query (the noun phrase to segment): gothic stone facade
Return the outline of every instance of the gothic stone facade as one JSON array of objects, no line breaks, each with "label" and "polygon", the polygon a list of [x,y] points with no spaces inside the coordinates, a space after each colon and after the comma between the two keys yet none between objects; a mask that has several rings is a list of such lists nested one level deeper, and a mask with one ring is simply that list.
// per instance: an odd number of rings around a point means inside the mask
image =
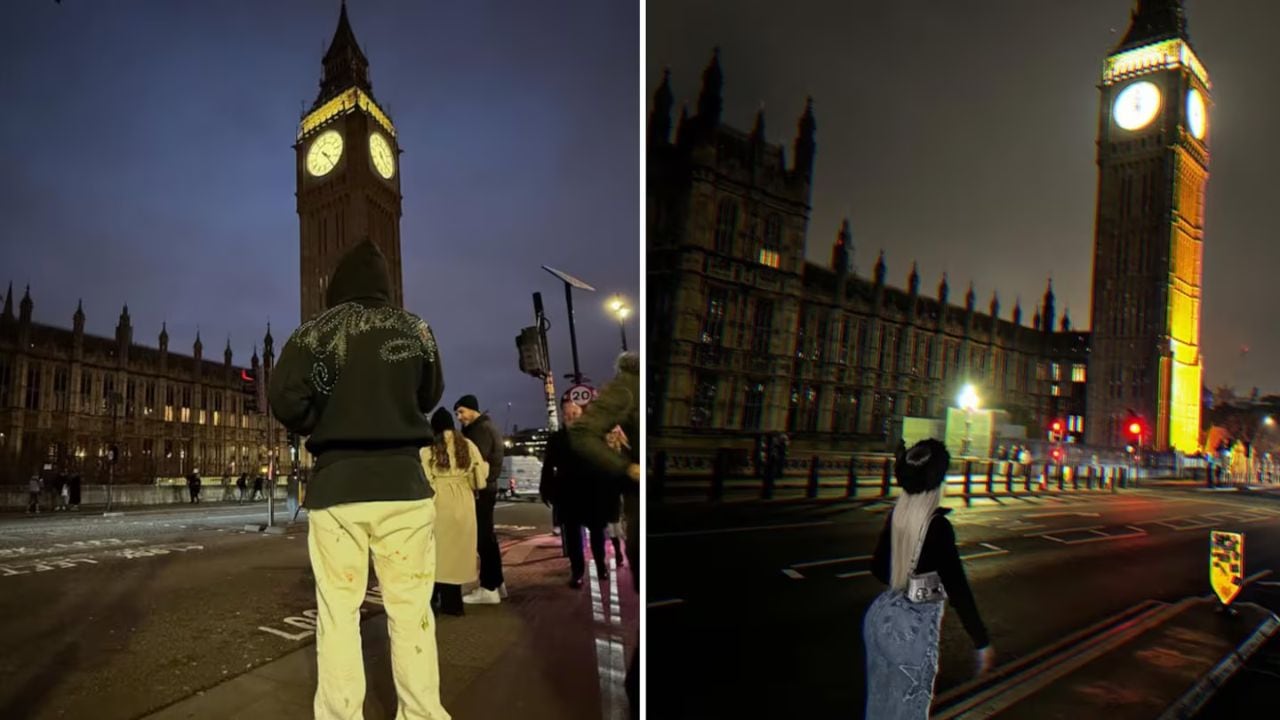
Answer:
[{"label": "gothic stone facade", "polygon": [[962,308],[951,304],[945,276],[933,298],[920,295],[918,274],[913,267],[905,290],[887,286],[883,255],[869,279],[850,272],[852,240],[847,221],[838,233],[830,268],[804,261],[817,125],[811,102],[799,120],[792,165],[788,166],[783,148],[765,140],[763,112],[757,115],[753,130],[748,134],[720,123],[722,77],[717,54],[704,73],[697,114],[683,112],[671,140],[672,94],[668,77],[657,91],[649,128],[647,312],[650,433],[658,446],[703,441],[714,444],[763,432],[786,431],[815,445],[883,449],[896,441],[903,416],[942,418],[964,384],[974,383],[986,407],[1002,408],[1033,437],[1042,437],[1052,419],[1061,419],[1078,439],[1083,433],[1088,334],[1071,331],[1067,316],[1055,333],[1054,296],[1049,288],[1030,328],[1023,325],[1020,306],[1007,319],[999,317],[999,300],[993,296],[985,314],[977,312],[971,287]]},{"label": "gothic stone facade", "polygon": [[[262,365],[255,352],[250,367],[233,365],[229,344],[220,363],[203,359],[198,333],[191,356],[169,353],[167,331],[161,330],[158,349],[135,344],[127,306],[121,314],[114,340],[84,333],[85,312],[78,307],[70,330],[33,321],[34,304],[28,291],[15,318],[11,287],[0,320],[0,482],[19,483],[48,464],[54,472],[79,472],[87,483],[108,481],[107,448],[114,443],[120,449],[114,482],[151,482],[160,477],[179,477],[197,468],[205,478],[259,471],[267,459],[268,426],[265,416],[248,412],[240,372],[247,371],[265,379],[273,362],[272,338],[268,329]],[[288,458],[283,431],[273,428],[277,458]]]}]

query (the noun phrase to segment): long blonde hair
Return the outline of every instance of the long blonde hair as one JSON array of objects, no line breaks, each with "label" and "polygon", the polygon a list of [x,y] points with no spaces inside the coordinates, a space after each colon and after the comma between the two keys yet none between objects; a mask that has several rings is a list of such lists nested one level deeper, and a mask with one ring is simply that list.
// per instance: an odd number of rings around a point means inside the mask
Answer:
[{"label": "long blonde hair", "polygon": [[917,542],[921,539],[921,533],[926,533],[933,514],[940,504],[945,483],[935,489],[915,494],[903,493],[896,502],[892,517],[891,544],[891,569],[890,586],[895,589],[905,590],[912,570],[911,563]]}]

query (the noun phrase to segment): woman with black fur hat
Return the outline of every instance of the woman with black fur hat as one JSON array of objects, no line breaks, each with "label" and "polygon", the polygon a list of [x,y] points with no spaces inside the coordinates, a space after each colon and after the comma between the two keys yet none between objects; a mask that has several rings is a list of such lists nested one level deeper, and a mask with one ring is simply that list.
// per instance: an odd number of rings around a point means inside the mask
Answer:
[{"label": "woman with black fur hat", "polygon": [[867,700],[865,717],[869,720],[928,717],[938,665],[938,650],[944,600],[949,600],[976,646],[977,673],[984,674],[993,666],[994,655],[959,557],[954,530],[940,504],[951,456],[939,440],[923,440],[896,459],[895,474],[903,491],[885,524],[873,556],[872,574],[890,587],[874,600],[864,619],[863,633],[867,659]]}]

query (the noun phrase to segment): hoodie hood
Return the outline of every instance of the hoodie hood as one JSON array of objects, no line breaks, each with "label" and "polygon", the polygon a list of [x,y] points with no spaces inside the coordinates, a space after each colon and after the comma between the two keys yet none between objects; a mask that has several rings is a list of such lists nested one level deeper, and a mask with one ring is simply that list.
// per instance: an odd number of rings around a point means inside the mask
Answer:
[{"label": "hoodie hood", "polygon": [[365,239],[347,252],[340,261],[333,274],[326,293],[326,307],[330,309],[347,302],[362,301],[367,304],[388,305],[391,297],[389,272],[385,257],[371,241]]}]

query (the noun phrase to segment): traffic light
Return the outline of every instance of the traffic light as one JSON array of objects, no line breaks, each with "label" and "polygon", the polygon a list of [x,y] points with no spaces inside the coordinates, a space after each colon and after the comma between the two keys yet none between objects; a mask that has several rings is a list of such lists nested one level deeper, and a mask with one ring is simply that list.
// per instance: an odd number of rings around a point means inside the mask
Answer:
[{"label": "traffic light", "polygon": [[242,392],[245,396],[245,413],[259,413],[257,380],[254,373],[248,370],[241,369],[241,382]]},{"label": "traffic light", "polygon": [[1049,441],[1057,441],[1062,439],[1064,435],[1064,422],[1060,419],[1055,419],[1051,421],[1049,428]]},{"label": "traffic light", "polygon": [[1142,433],[1143,427],[1140,421],[1136,420],[1131,420],[1128,425],[1127,429],[1130,436],[1135,440],[1140,440]]},{"label": "traffic light", "polygon": [[1063,450],[1058,447],[1054,447],[1051,451],[1051,458],[1054,463],[1061,463],[1063,460]]},{"label": "traffic light", "polygon": [[544,377],[547,371],[540,333],[537,327],[531,326],[522,329],[520,333],[516,338],[516,343],[519,355],[519,368],[521,372],[539,378]]}]

